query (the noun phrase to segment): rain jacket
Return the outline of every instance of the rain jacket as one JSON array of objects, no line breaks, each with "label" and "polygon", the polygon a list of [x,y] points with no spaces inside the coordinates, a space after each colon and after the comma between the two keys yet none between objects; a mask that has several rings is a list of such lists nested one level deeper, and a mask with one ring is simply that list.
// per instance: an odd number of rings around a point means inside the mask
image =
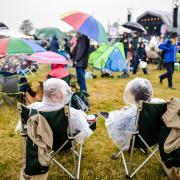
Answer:
[{"label": "rain jacket", "polygon": [[65,66],[61,64],[53,64],[51,65],[51,69],[48,74],[48,75],[52,76],[52,77],[61,79],[69,75],[69,73],[67,69],[65,69]]},{"label": "rain jacket", "polygon": [[[175,62],[176,60],[177,46],[172,44],[169,38],[168,40],[166,40],[161,44],[159,45],[159,49],[163,50],[164,52],[164,62],[166,63]],[[177,45],[180,45],[180,42],[178,42]]]},{"label": "rain jacket", "polygon": [[168,137],[165,142],[164,147],[164,151],[167,153],[169,153],[180,147],[180,99],[173,99],[168,103],[167,107],[167,111],[165,113],[162,117],[163,120],[167,127],[172,128],[170,133]]},{"label": "rain jacket", "polygon": [[76,46],[75,46],[73,51],[72,54],[73,59],[73,63],[75,67],[86,68],[87,68],[88,64],[89,52],[90,42],[87,36],[85,35],[80,35],[80,36],[77,40]]},{"label": "rain jacket", "polygon": [[59,45],[57,37],[54,35],[50,43],[50,48],[49,46],[50,50],[51,51],[58,53],[59,47]]},{"label": "rain jacket", "polygon": [[137,50],[137,59],[136,60],[142,59],[141,60],[146,62],[147,55],[146,54],[145,48],[139,47]]}]

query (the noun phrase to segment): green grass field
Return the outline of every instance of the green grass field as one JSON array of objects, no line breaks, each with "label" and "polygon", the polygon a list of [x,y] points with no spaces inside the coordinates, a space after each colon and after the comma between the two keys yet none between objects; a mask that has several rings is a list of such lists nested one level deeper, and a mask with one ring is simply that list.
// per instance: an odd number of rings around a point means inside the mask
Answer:
[{"label": "green grass field", "polygon": [[[121,159],[115,160],[111,160],[110,156],[118,150],[111,141],[106,131],[103,119],[99,118],[97,124],[97,128],[92,136],[85,141],[84,145],[82,165],[81,166],[81,179],[86,180],[109,180],[124,179],[124,171]],[[16,134],[14,130],[19,118],[17,109],[15,105],[11,107],[4,104],[0,108],[0,179],[5,180],[14,180],[19,178],[19,173],[22,166],[22,142],[19,134]],[[87,80],[88,87],[88,91],[90,95],[91,110],[90,113],[94,113],[102,111],[108,111],[121,108],[124,104],[123,99],[123,91],[127,82],[135,77],[131,74],[129,79],[118,79],[116,73],[114,79],[101,79],[99,76],[97,79]],[[136,76],[145,77],[152,82],[154,93],[154,97],[158,97],[167,100],[173,97],[180,97],[180,71],[174,73],[174,83],[175,89],[170,91],[167,87],[167,83],[165,80],[160,86],[158,76],[164,71],[155,71],[151,65],[148,76],[144,76],[140,70]],[[167,178],[158,162],[153,158],[141,170],[134,178],[138,180],[166,180]],[[49,179],[51,180],[66,179],[70,179],[69,177],[55,166],[52,166],[50,170]],[[44,79],[47,72],[47,66],[41,66],[35,77],[31,77],[28,79],[32,82],[34,89],[37,85],[38,81]],[[138,150],[136,150],[134,165],[137,165],[139,161],[140,161],[146,157]],[[59,157],[66,163],[69,158],[69,154],[66,154]],[[71,167],[72,161],[67,165]]]}]

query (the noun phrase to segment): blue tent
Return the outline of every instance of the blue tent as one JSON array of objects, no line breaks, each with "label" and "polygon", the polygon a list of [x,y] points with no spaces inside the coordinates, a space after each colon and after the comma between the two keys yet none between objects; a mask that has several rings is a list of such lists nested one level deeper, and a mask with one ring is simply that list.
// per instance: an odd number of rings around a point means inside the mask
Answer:
[{"label": "blue tent", "polygon": [[113,49],[109,55],[105,65],[104,68],[104,69],[108,69],[115,72],[124,72],[124,71],[128,72],[128,66],[124,57],[122,53],[118,47],[114,48]]}]

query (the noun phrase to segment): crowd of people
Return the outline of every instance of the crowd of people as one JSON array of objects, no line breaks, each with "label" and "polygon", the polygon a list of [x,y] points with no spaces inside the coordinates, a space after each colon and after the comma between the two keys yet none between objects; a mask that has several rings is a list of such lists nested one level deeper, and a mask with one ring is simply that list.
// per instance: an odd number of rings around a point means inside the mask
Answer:
[{"label": "crowd of people", "polygon": [[[166,102],[165,101],[157,98],[153,98],[152,84],[149,80],[142,78],[135,78],[126,85],[124,92],[124,101],[128,106],[122,108],[122,109],[113,111],[109,113],[109,116],[105,123],[107,131],[110,137],[120,150],[128,150],[130,146],[132,138],[132,134],[136,131],[137,106],[139,101],[144,101],[156,103]],[[66,66],[58,64],[51,64],[51,70],[48,72],[47,77],[43,84],[43,96],[41,102],[35,102],[28,106],[28,108],[40,111],[53,111],[64,108],[66,104],[70,103],[72,99],[73,93],[70,86],[70,75]],[[85,34],[77,33],[76,40],[69,44],[69,40],[65,39],[64,50],[65,48],[65,56],[68,61],[70,57],[73,62],[73,66],[76,71],[77,82],[80,90],[80,92],[85,92],[87,96],[88,94],[85,77],[85,72],[88,66],[88,61],[90,50],[90,40]],[[132,34],[132,38],[128,37],[128,33],[124,33],[122,38],[120,40],[124,46],[125,57],[129,60],[129,65],[132,70],[132,74],[136,74],[138,70],[138,66],[140,65],[145,76],[149,73],[147,69],[147,55],[144,42],[137,32]],[[161,85],[163,81],[166,77],[168,81],[168,86],[171,90],[173,87],[173,80],[174,64],[176,60],[176,53],[179,47],[180,43],[178,40],[178,34],[174,32],[167,39],[158,46],[162,51],[163,53],[164,64],[167,72],[159,76]],[[86,114],[82,110],[78,110],[70,106],[70,120],[73,133],[80,131],[80,132],[76,139],[77,143],[82,143],[84,139],[92,134],[92,130],[89,127]],[[58,53],[60,46],[57,37],[53,36],[52,40],[44,42],[44,46],[50,51]]]}]

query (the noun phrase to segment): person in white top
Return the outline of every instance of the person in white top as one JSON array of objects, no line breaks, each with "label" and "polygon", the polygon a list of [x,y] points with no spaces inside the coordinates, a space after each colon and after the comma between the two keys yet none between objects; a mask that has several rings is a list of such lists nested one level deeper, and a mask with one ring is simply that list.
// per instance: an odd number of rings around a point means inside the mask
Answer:
[{"label": "person in white top", "polygon": [[[51,78],[46,80],[43,84],[43,93],[44,91],[42,102],[36,102],[28,106],[30,108],[35,109],[39,111],[53,111],[58,110],[62,108],[67,104],[70,103],[72,94],[73,94],[70,87],[68,85],[64,80],[53,78]],[[77,110],[71,107],[70,108],[70,122],[73,133],[77,131],[77,130],[80,131],[75,140],[79,143],[83,143],[84,138],[88,137],[92,134],[92,130],[89,127],[89,125],[87,121],[87,117],[85,113],[81,110]]]},{"label": "person in white top", "polygon": [[136,78],[132,80],[126,85],[124,92],[124,98],[123,96],[125,103],[129,106],[126,106],[119,110],[110,111],[108,119],[105,122],[106,127],[109,135],[113,142],[117,145],[120,150],[127,150],[129,149],[132,136],[133,132],[136,131],[136,123],[137,107],[138,103],[140,100],[147,101],[155,103],[159,103],[163,101],[162,99],[154,98],[152,98],[153,94],[153,91],[151,83],[149,80],[142,78]]}]

